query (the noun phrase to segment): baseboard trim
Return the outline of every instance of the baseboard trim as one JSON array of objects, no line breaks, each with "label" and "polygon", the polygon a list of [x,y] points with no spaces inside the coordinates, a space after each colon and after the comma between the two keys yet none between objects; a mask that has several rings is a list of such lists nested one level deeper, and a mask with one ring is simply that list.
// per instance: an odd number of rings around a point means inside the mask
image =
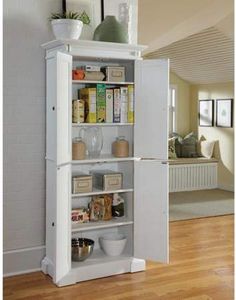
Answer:
[{"label": "baseboard trim", "polygon": [[41,262],[45,255],[46,249],[45,245],[41,245],[43,246],[39,246],[28,248],[19,249],[4,251],[3,254],[3,277],[7,277],[34,272],[42,270],[41,269]]},{"label": "baseboard trim", "polygon": [[224,190],[234,192],[234,185],[220,184],[218,184],[218,188]]},{"label": "baseboard trim", "polygon": [[5,278],[14,276],[26,274],[36,272],[41,271],[41,268],[36,268],[38,269],[31,269],[22,271],[9,273],[3,274],[4,279]]}]

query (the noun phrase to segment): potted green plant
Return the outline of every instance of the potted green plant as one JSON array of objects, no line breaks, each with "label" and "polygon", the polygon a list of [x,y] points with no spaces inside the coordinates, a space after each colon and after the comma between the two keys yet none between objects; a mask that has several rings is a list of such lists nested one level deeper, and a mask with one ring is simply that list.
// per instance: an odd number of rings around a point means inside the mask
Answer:
[{"label": "potted green plant", "polygon": [[85,11],[84,10],[81,14],[77,12],[52,13],[50,19],[52,27],[53,32],[57,40],[58,39],[66,39],[70,40],[71,39],[77,39],[80,37],[83,25],[84,24],[88,25],[90,23],[90,19]]}]

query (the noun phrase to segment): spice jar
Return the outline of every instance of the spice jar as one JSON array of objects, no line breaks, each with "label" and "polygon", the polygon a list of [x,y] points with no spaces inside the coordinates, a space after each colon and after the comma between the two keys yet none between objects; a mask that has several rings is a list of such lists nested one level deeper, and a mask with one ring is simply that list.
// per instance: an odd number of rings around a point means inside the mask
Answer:
[{"label": "spice jar", "polygon": [[115,139],[117,140],[112,143],[112,154],[116,157],[128,157],[129,155],[129,144],[127,140],[126,141],[124,136],[120,136]]},{"label": "spice jar", "polygon": [[86,146],[84,142],[83,142],[81,137],[76,137],[78,138],[74,138],[72,144],[72,160],[81,160],[85,159],[86,153]]}]

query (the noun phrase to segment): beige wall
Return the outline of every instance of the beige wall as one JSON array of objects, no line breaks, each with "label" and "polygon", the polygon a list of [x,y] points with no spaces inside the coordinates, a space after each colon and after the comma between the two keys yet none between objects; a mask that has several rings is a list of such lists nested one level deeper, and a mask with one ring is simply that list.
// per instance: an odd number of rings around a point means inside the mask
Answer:
[{"label": "beige wall", "polygon": [[190,131],[190,112],[189,114],[190,108],[190,84],[179,77],[174,73],[172,71],[170,74],[170,84],[172,85],[176,85],[177,87],[177,130],[175,131],[181,135],[185,135],[189,133]]},{"label": "beige wall", "polygon": [[204,136],[208,140],[215,140],[217,141],[214,152],[214,155],[220,159],[219,166],[219,177],[218,175],[219,186],[226,189],[233,189],[234,179],[234,128],[207,127],[198,127],[198,100],[211,99],[219,99],[234,98],[234,83],[218,83],[220,84],[196,85],[191,86],[191,95],[190,118],[190,126],[191,130],[198,130],[199,137]]}]

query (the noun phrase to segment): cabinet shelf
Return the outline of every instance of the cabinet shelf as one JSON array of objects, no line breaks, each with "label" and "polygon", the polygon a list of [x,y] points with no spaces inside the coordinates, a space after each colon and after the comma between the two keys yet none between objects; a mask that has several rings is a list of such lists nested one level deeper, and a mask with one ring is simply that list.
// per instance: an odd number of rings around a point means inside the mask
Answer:
[{"label": "cabinet shelf", "polygon": [[72,269],[80,268],[81,267],[86,266],[90,266],[98,264],[102,264],[112,262],[117,262],[125,260],[131,261],[132,259],[131,255],[122,254],[118,256],[107,256],[107,255],[103,253],[103,251],[99,249],[95,249],[90,257],[84,261],[79,262],[73,261],[72,262]]},{"label": "cabinet shelf", "polygon": [[122,126],[134,126],[134,123],[72,123],[72,127],[89,127],[98,126],[105,127]]},{"label": "cabinet shelf", "polygon": [[75,84],[99,84],[114,85],[134,85],[134,82],[113,82],[105,81],[83,80],[72,80],[72,83]]},{"label": "cabinet shelf", "polygon": [[92,163],[112,162],[129,161],[133,161],[136,159],[133,157],[129,157],[119,158],[115,157],[111,154],[102,154],[97,158],[91,158],[87,157],[86,159],[82,160],[72,160],[71,163],[72,165],[76,165]]},{"label": "cabinet shelf", "polygon": [[109,228],[121,226],[129,225],[133,224],[133,221],[129,220],[126,218],[121,218],[117,219],[113,219],[109,221],[93,222],[86,223],[80,224],[73,224],[72,227],[72,233],[74,233],[84,231],[96,230],[105,228]]},{"label": "cabinet shelf", "polygon": [[133,192],[133,188],[127,188],[129,187],[117,190],[103,191],[105,190],[96,189],[94,188],[92,192],[84,193],[72,194],[71,197],[74,198],[90,196],[96,195],[111,194],[118,193]]}]

